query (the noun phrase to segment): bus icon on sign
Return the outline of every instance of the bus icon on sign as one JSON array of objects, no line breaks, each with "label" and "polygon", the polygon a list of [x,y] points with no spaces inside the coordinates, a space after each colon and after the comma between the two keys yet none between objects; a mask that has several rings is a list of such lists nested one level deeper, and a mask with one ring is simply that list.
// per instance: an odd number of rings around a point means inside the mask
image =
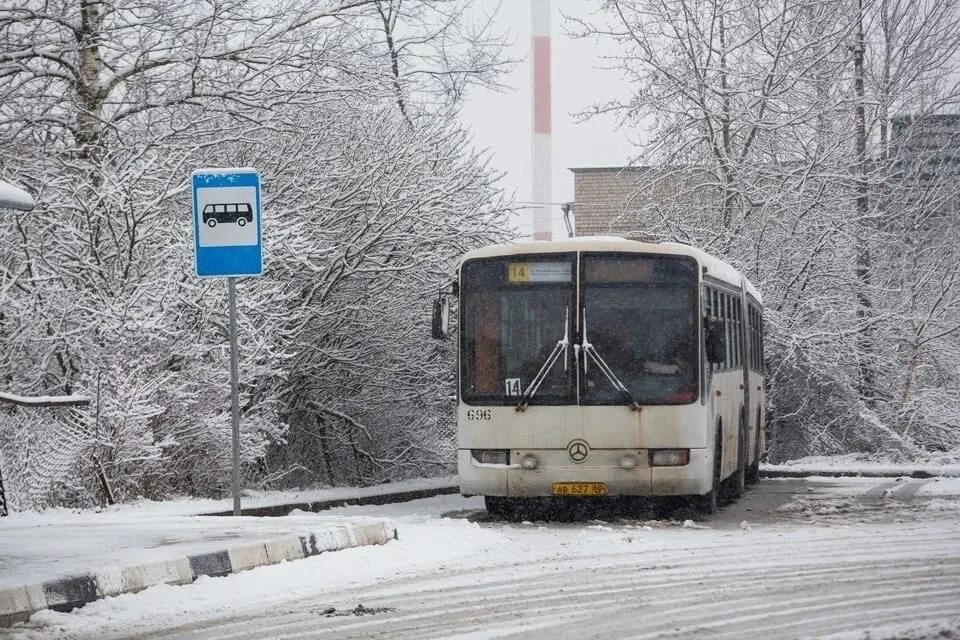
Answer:
[{"label": "bus icon on sign", "polygon": [[214,229],[218,223],[234,223],[242,227],[253,221],[253,214],[251,204],[245,203],[206,204],[203,208],[202,217],[203,223]]}]

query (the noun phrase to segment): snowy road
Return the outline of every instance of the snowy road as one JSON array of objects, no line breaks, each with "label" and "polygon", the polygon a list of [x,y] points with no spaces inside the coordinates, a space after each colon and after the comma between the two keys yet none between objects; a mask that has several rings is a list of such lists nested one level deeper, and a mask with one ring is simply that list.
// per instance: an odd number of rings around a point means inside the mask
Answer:
[{"label": "snowy road", "polygon": [[696,524],[663,518],[559,523],[507,523],[486,521],[479,500],[447,496],[396,505],[344,508],[338,512],[391,517],[398,524],[400,540],[378,548],[360,548],[222,578],[203,578],[188,587],[162,587],[94,603],[72,614],[43,612],[12,636],[28,638],[412,638],[724,638],[729,637],[790,638],[834,636],[848,638],[960,638],[960,480],[920,480],[813,479],[807,480],[765,480],[715,517]]}]

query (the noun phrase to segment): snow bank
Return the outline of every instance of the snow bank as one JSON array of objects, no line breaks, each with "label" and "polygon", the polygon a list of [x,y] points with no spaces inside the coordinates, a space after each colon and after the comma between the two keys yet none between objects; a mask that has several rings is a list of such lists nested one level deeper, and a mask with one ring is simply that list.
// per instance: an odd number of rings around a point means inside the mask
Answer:
[{"label": "snow bank", "polygon": [[898,461],[885,456],[870,455],[859,453],[855,453],[832,456],[810,456],[784,462],[776,465],[766,464],[761,465],[761,470],[768,473],[775,473],[780,471],[830,475],[835,473],[874,475],[910,475],[918,472],[934,476],[960,476],[960,452],[948,452],[950,453],[932,454],[916,461]]}]

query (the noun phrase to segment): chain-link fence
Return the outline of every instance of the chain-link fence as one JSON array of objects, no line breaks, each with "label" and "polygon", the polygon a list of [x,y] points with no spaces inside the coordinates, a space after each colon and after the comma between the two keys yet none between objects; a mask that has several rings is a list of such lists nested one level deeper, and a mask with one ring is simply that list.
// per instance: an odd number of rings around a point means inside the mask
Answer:
[{"label": "chain-link fence", "polygon": [[0,504],[5,511],[20,511],[67,504],[75,506],[92,504],[96,500],[97,480],[94,456],[97,442],[93,411],[71,407],[29,407],[10,405],[0,405],[0,473],[2,477]]}]

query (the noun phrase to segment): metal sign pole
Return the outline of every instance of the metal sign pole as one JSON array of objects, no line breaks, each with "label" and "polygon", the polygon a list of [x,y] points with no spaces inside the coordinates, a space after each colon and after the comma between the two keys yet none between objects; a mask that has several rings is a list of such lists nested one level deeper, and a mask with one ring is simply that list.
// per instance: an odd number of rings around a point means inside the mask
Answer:
[{"label": "metal sign pole", "polygon": [[228,280],[229,304],[229,319],[231,354],[231,394],[232,416],[232,476],[233,516],[241,516],[240,495],[240,446],[239,413],[238,366],[237,323],[235,279],[231,276]]},{"label": "metal sign pole", "polygon": [[3,485],[2,470],[0,470],[0,517],[8,516],[8,511],[6,498]]}]

